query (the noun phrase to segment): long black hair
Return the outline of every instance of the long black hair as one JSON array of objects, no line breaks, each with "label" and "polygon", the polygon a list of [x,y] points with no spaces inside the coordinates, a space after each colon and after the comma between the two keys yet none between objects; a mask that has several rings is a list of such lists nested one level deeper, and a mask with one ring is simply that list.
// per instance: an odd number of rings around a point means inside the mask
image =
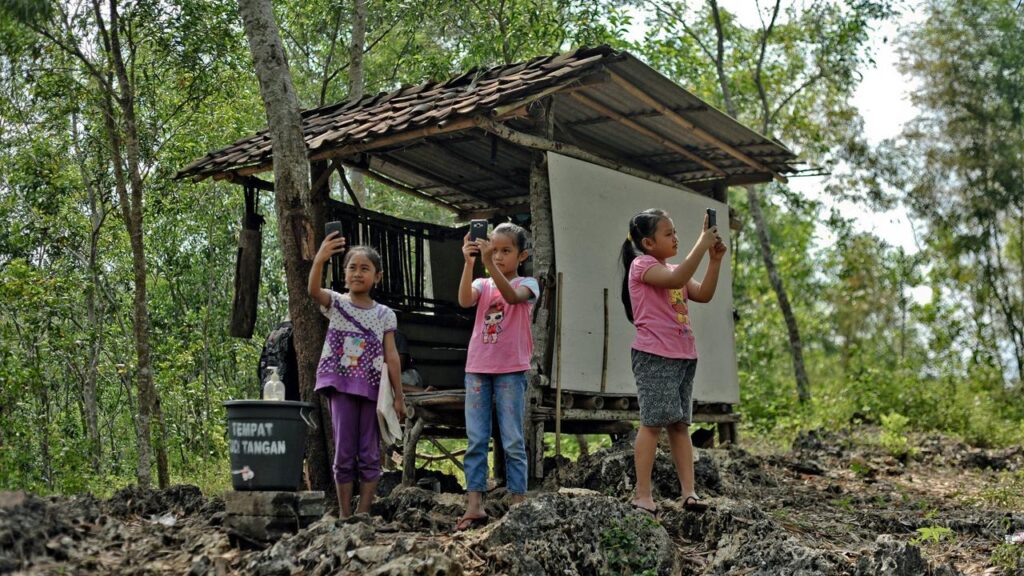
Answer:
[{"label": "long black hair", "polygon": [[668,213],[663,210],[653,208],[639,212],[630,219],[627,238],[622,245],[620,256],[623,268],[622,275],[621,298],[627,318],[632,324],[634,320],[628,284],[630,266],[635,258],[646,253],[642,244],[642,239],[654,237],[658,223],[663,219],[668,218]]}]

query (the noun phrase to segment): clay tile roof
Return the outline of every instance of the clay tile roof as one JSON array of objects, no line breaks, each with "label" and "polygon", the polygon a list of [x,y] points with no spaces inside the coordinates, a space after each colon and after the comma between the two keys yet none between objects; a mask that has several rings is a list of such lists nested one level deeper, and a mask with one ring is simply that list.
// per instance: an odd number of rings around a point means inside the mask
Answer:
[{"label": "clay tile roof", "polygon": [[[606,46],[594,48],[584,48],[558,55],[541,57],[522,63],[485,69],[474,69],[442,83],[428,82],[370,96],[354,101],[303,111],[303,128],[311,156],[320,151],[425,126],[455,116],[473,116],[487,108],[493,108],[546,89],[569,78],[582,77],[605,61],[617,58],[619,53]],[[247,167],[269,165],[271,158],[271,144],[265,130],[223,149],[211,152],[180,170],[175,177],[198,179]]]}]

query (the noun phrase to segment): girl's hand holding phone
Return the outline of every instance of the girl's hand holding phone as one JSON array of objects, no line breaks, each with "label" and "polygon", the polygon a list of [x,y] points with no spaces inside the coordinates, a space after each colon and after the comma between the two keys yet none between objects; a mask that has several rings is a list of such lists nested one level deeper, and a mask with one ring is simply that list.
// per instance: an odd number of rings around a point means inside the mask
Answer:
[{"label": "girl's hand holding phone", "polygon": [[721,260],[727,251],[727,246],[720,240],[709,249],[709,256],[711,260]]},{"label": "girl's hand holding phone", "polygon": [[476,241],[477,245],[480,249],[480,253],[485,263],[490,263],[492,258],[493,252],[493,246],[489,240],[485,239],[481,239]]},{"label": "girl's hand holding phone", "polygon": [[479,255],[480,249],[478,245],[478,241],[472,240],[468,232],[464,238],[464,243],[462,249],[463,254],[466,262],[470,264],[474,262],[475,257]]},{"label": "girl's hand holding phone", "polygon": [[326,262],[330,257],[342,253],[346,250],[347,240],[336,232],[332,232],[323,241],[315,257],[315,259],[321,262]]},{"label": "girl's hand holding phone", "polygon": [[705,213],[702,233],[698,241],[698,246],[702,251],[709,250],[715,245],[721,243],[721,239],[718,233],[718,226],[708,228],[708,217]]}]

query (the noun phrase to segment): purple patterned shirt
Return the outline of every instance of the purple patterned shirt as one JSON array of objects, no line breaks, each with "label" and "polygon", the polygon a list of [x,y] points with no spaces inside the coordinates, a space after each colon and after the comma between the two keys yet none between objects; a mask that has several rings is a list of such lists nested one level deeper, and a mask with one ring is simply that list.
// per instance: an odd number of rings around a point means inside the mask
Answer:
[{"label": "purple patterned shirt", "polygon": [[[317,371],[316,392],[331,388],[339,392],[361,396],[376,402],[384,359],[383,341],[385,333],[395,331],[397,327],[396,315],[391,309],[376,302],[369,308],[362,308],[352,303],[348,296],[326,290],[331,299],[331,307],[321,307],[321,312],[330,320]],[[361,327],[348,318],[346,314],[357,322]]]}]

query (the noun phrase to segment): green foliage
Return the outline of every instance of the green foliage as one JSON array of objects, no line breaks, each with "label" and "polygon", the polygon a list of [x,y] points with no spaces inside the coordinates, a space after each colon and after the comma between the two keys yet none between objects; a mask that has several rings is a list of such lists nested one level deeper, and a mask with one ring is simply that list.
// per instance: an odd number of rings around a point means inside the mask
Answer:
[{"label": "green foliage", "polygon": [[1003,509],[1014,510],[1024,509],[1024,471],[1009,472],[1005,471],[1000,473],[990,480],[977,496],[969,499],[979,506],[986,506]]},{"label": "green foliage", "polygon": [[992,564],[1007,571],[1007,573],[1014,574],[1024,572],[1024,545],[1017,543],[1011,543],[1005,542],[997,545],[993,548],[991,558]]},{"label": "green foliage", "polygon": [[910,540],[912,544],[926,544],[933,543],[937,544],[947,540],[951,540],[955,539],[955,535],[951,528],[941,526],[919,527],[916,531],[918,535]]},{"label": "green foliage", "polygon": [[881,415],[882,430],[879,435],[879,444],[892,456],[901,459],[914,455],[919,451],[911,445],[908,436],[910,420],[901,414],[894,412],[887,415]]},{"label": "green foliage", "polygon": [[650,541],[647,536],[657,525],[656,521],[645,514],[633,514],[620,519],[603,531],[600,537],[600,544],[603,551],[608,573],[615,574],[644,576],[657,574],[657,559],[656,550],[650,547]]}]

